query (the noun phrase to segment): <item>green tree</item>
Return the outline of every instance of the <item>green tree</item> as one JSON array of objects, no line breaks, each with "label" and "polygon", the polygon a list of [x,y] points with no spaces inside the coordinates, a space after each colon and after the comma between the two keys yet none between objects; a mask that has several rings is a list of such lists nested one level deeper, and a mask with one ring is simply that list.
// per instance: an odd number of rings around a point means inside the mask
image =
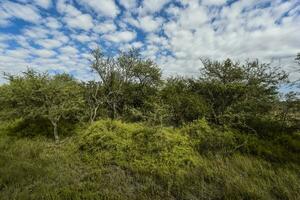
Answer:
[{"label": "green tree", "polygon": [[205,116],[207,108],[207,106],[205,102],[201,96],[191,90],[189,81],[179,77],[173,78],[168,79],[161,91],[161,95],[163,102],[168,109],[170,123],[176,126],[181,125],[184,123],[190,122],[197,119]]},{"label": "green tree", "polygon": [[216,61],[212,61],[208,59],[203,59],[202,61],[204,66],[201,71],[201,75],[198,80],[194,80],[192,84],[193,91],[197,93],[203,97],[209,105],[211,118],[215,123],[220,124],[228,123],[246,127],[252,129],[249,125],[249,119],[259,118],[259,116],[266,115],[272,110],[272,106],[278,99],[278,90],[279,84],[287,81],[287,74],[278,68],[274,68],[269,64],[259,63],[258,60],[252,61],[247,61],[243,64],[228,59],[222,62]]},{"label": "green tree", "polygon": [[6,90],[2,100],[5,104],[7,109],[11,110],[11,117],[21,117],[25,119],[28,118],[34,119],[40,117],[44,118],[50,121],[53,127],[53,134],[56,141],[59,142],[58,125],[62,118],[69,119],[81,110],[83,101],[81,87],[73,78],[66,74],[60,74],[52,76],[46,73],[39,73],[31,69],[29,69],[20,76],[10,75],[5,75],[9,82],[6,86]]},{"label": "green tree", "polygon": [[115,119],[121,109],[122,103],[123,88],[124,80],[124,74],[123,76],[124,71],[119,67],[117,62],[115,58],[111,57],[107,57],[103,54],[99,48],[98,48],[94,50],[93,49],[92,54],[93,58],[91,66],[92,70],[93,70],[98,74],[104,89],[103,97],[108,108],[110,118]]},{"label": "green tree", "polygon": [[[300,53],[298,53],[295,59],[298,65],[300,66]],[[300,79],[298,79],[297,81],[296,79],[296,84],[298,87],[299,89],[300,87]],[[300,69],[297,70],[300,72]]]},{"label": "green tree", "polygon": [[99,82],[93,81],[83,82],[84,92],[85,104],[86,104],[88,112],[88,116],[89,120],[90,123],[94,122],[97,118],[99,114],[99,111],[104,104],[104,93],[102,84]]},{"label": "green tree", "polygon": [[153,61],[149,60],[142,59],[141,55],[137,49],[131,49],[126,52],[122,52],[118,58],[118,62],[120,67],[124,72],[124,79],[125,81],[123,89],[124,99],[124,106],[125,112],[130,113],[133,111],[140,114],[143,119],[143,116],[147,118],[145,115],[151,111],[153,111],[155,106],[154,102],[157,96],[158,88],[162,84],[161,77],[161,71],[157,65]]},{"label": "green tree", "polygon": [[289,126],[296,129],[300,129],[300,101],[299,97],[296,92],[290,92],[284,95],[284,99],[281,103],[281,108],[280,119],[282,123],[282,126]]},{"label": "green tree", "polygon": [[295,59],[295,60],[298,64],[299,66],[300,64],[300,53],[298,53]]},{"label": "green tree", "polygon": [[157,87],[161,80],[161,70],[150,60],[143,60],[137,49],[132,49],[127,52],[124,52],[115,58],[113,57],[106,57],[99,48],[92,51],[93,60],[91,66],[92,70],[98,74],[101,81],[99,84],[101,84],[104,90],[103,94],[104,104],[107,105],[109,116],[110,118],[114,119],[129,109],[144,108],[150,100],[149,100],[155,93]]}]

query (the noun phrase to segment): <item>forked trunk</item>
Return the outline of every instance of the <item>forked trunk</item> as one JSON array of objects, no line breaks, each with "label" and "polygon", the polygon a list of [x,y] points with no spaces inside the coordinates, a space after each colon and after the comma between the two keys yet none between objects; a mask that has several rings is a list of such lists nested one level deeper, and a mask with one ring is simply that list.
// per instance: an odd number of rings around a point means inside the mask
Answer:
[{"label": "forked trunk", "polygon": [[49,118],[49,119],[51,122],[53,126],[53,131],[55,142],[57,143],[59,142],[58,129],[58,123],[61,117],[59,116],[57,117]]},{"label": "forked trunk", "polygon": [[90,114],[91,112],[90,117],[90,123],[93,123],[95,120],[97,116],[97,113],[99,106],[98,106],[92,110],[91,110]]}]

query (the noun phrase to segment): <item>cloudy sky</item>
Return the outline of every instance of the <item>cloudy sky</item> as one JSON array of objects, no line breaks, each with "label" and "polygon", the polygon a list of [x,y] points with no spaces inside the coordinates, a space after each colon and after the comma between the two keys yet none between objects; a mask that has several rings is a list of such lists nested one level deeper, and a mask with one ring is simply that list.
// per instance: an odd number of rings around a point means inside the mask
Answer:
[{"label": "cloudy sky", "polygon": [[[178,74],[183,75],[196,75],[201,65],[199,58],[206,56],[215,59],[233,58],[240,60],[258,58],[279,66],[291,73],[291,79],[300,79],[299,68],[293,60],[297,52],[300,52],[300,0],[164,0],[9,0],[0,0],[0,71],[15,73],[22,71],[28,66],[42,71],[59,72],[65,71],[84,81],[93,77],[89,72],[89,52],[98,45],[108,54],[113,55],[118,52],[133,47],[140,48],[144,57],[152,59],[162,68],[165,76]],[[0,82],[4,80],[0,78]]]}]

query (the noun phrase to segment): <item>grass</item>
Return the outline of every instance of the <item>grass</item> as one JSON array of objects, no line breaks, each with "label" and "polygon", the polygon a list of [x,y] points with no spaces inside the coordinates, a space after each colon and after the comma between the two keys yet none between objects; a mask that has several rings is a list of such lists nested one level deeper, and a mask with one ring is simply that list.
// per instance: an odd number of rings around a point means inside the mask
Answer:
[{"label": "grass", "polygon": [[[116,199],[250,199],[300,199],[300,169],[296,154],[299,149],[299,139],[297,135],[276,140],[275,144],[255,138],[256,146],[252,144],[254,140],[229,130],[221,131],[210,127],[206,122],[202,120],[178,129],[170,128],[151,127],[137,123],[124,123],[119,121],[101,120],[86,128],[76,129],[72,137],[65,137],[60,144],[55,144],[51,138],[37,136],[32,138],[15,136],[8,133],[9,127],[2,123],[0,130],[0,199]],[[283,159],[271,150],[276,147],[283,149],[278,154],[287,151],[294,159]],[[276,159],[268,159],[267,151]],[[291,146],[290,150],[283,146]],[[237,145],[242,147],[236,149]],[[266,149],[262,149],[265,144]]]}]

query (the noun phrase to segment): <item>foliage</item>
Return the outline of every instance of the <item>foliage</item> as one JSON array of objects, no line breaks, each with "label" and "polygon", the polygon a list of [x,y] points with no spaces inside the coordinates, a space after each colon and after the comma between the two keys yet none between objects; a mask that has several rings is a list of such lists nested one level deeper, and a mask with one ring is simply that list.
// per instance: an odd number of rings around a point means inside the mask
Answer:
[{"label": "foliage", "polygon": [[139,53],[135,48],[127,52],[123,52],[118,58],[110,57],[106,57],[98,47],[92,53],[93,58],[92,60],[91,69],[97,73],[101,81],[100,83],[93,83],[102,88],[103,92],[102,98],[106,107],[107,107],[110,118],[114,119],[116,118],[130,109],[140,109],[143,113],[147,108],[147,106],[151,98],[156,92],[156,87],[160,84],[161,73],[159,68],[150,60],[146,60],[142,59]]},{"label": "foliage", "polygon": [[280,103],[277,90],[280,84],[287,82],[287,74],[278,68],[274,68],[267,64],[256,61],[247,61],[243,64],[236,62],[234,62],[228,59],[223,62],[213,61],[206,59],[202,60],[204,67],[198,80],[191,80],[191,87],[193,92],[199,94],[207,102],[209,109],[209,113],[207,113],[207,118],[216,124],[222,125],[226,125],[246,131],[251,132],[259,132],[259,130],[250,123],[253,121],[259,120],[261,118],[272,116],[272,112],[275,110],[274,106]]},{"label": "foliage", "polygon": [[105,102],[105,100],[103,96],[104,94],[104,89],[101,84],[95,81],[88,81],[87,83],[83,83],[84,93],[84,97],[87,113],[88,118],[90,123],[91,123],[96,120],[99,115],[99,111],[103,106]]},{"label": "foliage", "polygon": [[[107,56],[98,48],[92,52],[91,68],[99,77],[100,81],[79,82],[69,75],[40,73],[30,69],[19,75],[5,75],[8,82],[0,86],[0,199],[177,199],[300,199],[300,129],[299,94],[294,91],[281,96],[278,91],[280,85],[288,82],[286,73],[256,60],[243,63],[235,62],[229,59],[222,61],[202,60],[204,66],[197,78],[174,77],[162,80],[161,71],[154,62],[143,58],[137,49],[132,49],[114,56]],[[47,137],[53,134],[58,141],[58,133],[62,137],[60,143],[54,143]]]},{"label": "foliage", "polygon": [[9,81],[9,85],[4,85],[4,92],[1,101],[5,106],[5,108],[11,110],[8,112],[1,112],[9,118],[13,118],[36,119],[43,118],[49,120],[53,126],[53,132],[56,141],[60,140],[57,131],[59,122],[63,119],[77,118],[76,114],[81,110],[81,105],[83,101],[81,94],[81,89],[75,80],[67,74],[59,74],[52,77],[45,73],[39,73],[31,69],[29,69],[20,76],[8,75],[6,76]]},{"label": "foliage", "polygon": [[[220,144],[217,149],[210,145],[213,139],[205,139],[209,134],[218,131],[203,120],[198,121],[188,126],[179,129],[150,127],[140,123],[123,123],[119,121],[103,120],[94,123],[87,128],[79,128],[76,134],[56,144],[43,137],[31,139],[25,138],[13,138],[5,134],[6,125],[2,124],[0,131],[0,199],[140,199],[232,199],[299,199],[300,195],[299,190],[300,185],[299,164],[283,162],[279,163],[272,163],[259,156],[242,151],[236,151],[231,154],[220,154],[223,148],[231,147],[232,140],[226,140],[227,136],[218,135],[210,136]],[[292,142],[299,141],[299,134],[297,138],[283,139],[277,142],[287,146],[288,141]],[[200,152],[195,145],[194,140],[203,143]]]},{"label": "foliage", "polygon": [[232,130],[224,130],[222,131],[216,128],[212,128],[212,127],[208,125],[207,121],[203,119],[194,121],[194,122],[183,127],[182,131],[190,136],[193,145],[196,150],[201,154],[213,153],[214,154],[221,154],[225,155],[230,154],[237,150],[242,146],[245,141],[238,141],[238,134],[233,132]]},{"label": "foliage", "polygon": [[[78,83],[66,74],[51,76],[30,70],[23,73],[23,76],[7,76],[10,82],[0,87],[1,93],[9,95],[0,96],[2,114],[9,119],[15,114],[23,118],[42,116],[49,119],[55,128],[62,117],[67,118],[71,116],[91,123],[96,120],[105,118],[120,119],[130,122],[148,122],[155,125],[178,127],[204,117],[208,121],[220,126],[226,126],[250,133],[256,133],[263,136],[278,133],[294,132],[299,130],[298,123],[299,95],[294,93],[282,100],[278,93],[279,85],[287,82],[287,74],[278,68],[274,68],[269,64],[261,63],[257,60],[240,63],[227,59],[223,62],[206,59],[202,59],[203,65],[198,78],[173,77],[163,81],[161,77],[161,71],[154,62],[143,58],[137,49],[132,49],[115,56],[107,56],[98,48],[92,51],[91,69],[97,74],[100,80]],[[44,95],[56,97],[49,102],[49,98]],[[8,92],[17,87],[14,92]],[[56,106],[49,107],[49,103]]]},{"label": "foliage", "polygon": [[176,126],[201,118],[205,116],[207,112],[207,106],[205,100],[198,94],[191,91],[189,82],[183,79],[179,78],[172,78],[168,79],[164,87],[161,91],[161,97],[163,102],[168,109],[168,113],[169,123]]},{"label": "foliage", "polygon": [[151,173],[159,176],[174,175],[179,171],[183,172],[196,164],[197,156],[190,147],[188,137],[182,135],[172,129],[151,128],[140,124],[125,124],[119,121],[113,121],[107,120],[105,121],[98,121],[91,126],[82,137],[80,149],[92,153],[92,155],[96,156],[100,162],[106,165],[116,165],[127,168],[135,172],[146,173],[151,169]]},{"label": "foliage", "polygon": [[298,53],[295,59],[295,60],[300,66],[300,53]]}]

